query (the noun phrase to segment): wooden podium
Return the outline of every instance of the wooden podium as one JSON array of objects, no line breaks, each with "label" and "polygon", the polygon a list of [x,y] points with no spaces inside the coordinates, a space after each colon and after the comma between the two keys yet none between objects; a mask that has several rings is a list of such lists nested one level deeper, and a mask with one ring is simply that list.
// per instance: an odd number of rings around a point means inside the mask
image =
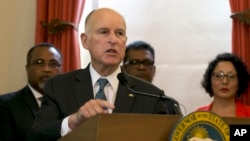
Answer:
[{"label": "wooden podium", "polygon": [[[167,141],[172,129],[177,122],[182,116],[176,115],[164,115],[142,114],[103,114],[94,117],[85,122],[75,129],[70,133],[60,139],[59,141]],[[234,118],[222,118],[229,124],[250,124],[250,119],[242,118],[244,119]]]}]

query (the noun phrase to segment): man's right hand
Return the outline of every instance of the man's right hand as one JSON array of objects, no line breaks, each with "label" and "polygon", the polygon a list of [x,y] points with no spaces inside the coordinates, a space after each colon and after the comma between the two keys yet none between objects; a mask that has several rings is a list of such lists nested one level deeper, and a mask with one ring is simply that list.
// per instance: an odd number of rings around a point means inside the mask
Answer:
[{"label": "man's right hand", "polygon": [[108,114],[108,109],[112,109],[113,110],[115,108],[114,105],[111,104],[104,100],[95,99],[91,99],[93,100],[90,100],[80,107],[78,111],[70,116],[69,119],[68,124],[69,126],[72,130],[83,122],[92,117],[98,114]]}]

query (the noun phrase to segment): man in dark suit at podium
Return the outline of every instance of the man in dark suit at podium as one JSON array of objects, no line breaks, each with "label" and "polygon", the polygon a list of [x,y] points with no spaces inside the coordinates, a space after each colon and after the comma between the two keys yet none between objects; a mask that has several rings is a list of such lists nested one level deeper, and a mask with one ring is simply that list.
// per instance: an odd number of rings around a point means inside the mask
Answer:
[{"label": "man in dark suit at podium", "polygon": [[39,99],[42,98],[43,88],[45,81],[61,72],[61,66],[62,60],[60,51],[53,45],[48,43],[41,43],[31,48],[27,54],[27,60],[26,69],[28,80],[28,85],[18,91],[2,95],[0,98],[0,140],[7,141],[25,141],[28,133],[32,125],[40,106],[41,101],[40,103]]},{"label": "man in dark suit at podium", "polygon": [[171,107],[166,107],[166,103],[162,102],[160,97],[164,95],[164,92],[155,86],[151,84],[134,77],[127,74],[121,69],[120,64],[122,62],[125,52],[126,41],[127,41],[125,20],[120,14],[113,10],[108,8],[103,8],[92,11],[87,17],[85,23],[85,33],[82,33],[81,38],[83,47],[88,50],[91,56],[91,63],[84,69],[78,70],[65,74],[57,76],[47,81],[44,91],[45,100],[42,104],[42,106],[34,123],[28,139],[32,141],[34,140],[39,141],[52,140],[56,140],[60,138],[73,130],[82,123],[94,116],[98,114],[121,113],[161,114],[159,113],[170,114],[174,113],[174,105],[170,98],[169,101]]}]

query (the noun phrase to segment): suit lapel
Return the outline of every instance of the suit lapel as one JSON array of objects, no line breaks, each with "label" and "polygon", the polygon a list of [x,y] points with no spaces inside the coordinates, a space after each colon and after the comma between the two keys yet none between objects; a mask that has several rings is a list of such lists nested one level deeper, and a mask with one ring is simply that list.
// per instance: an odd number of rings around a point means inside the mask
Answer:
[{"label": "suit lapel", "polygon": [[34,97],[34,96],[28,86],[27,85],[24,89],[24,94],[23,92],[22,98],[23,98],[25,102],[28,106],[32,113],[35,118],[36,116],[36,115],[39,109],[39,107],[37,103],[35,98]]},{"label": "suit lapel", "polygon": [[[84,69],[80,70],[76,76],[75,79],[74,89],[77,102],[77,103],[79,107],[83,104],[91,99],[94,99],[93,92],[93,88],[90,74],[89,69],[89,65]],[[112,112],[117,113],[123,112],[124,113],[128,113],[130,112],[136,97],[136,95],[131,93],[126,87],[120,83],[119,84],[117,94],[115,102],[115,110]],[[131,87],[135,86],[135,82],[126,75],[128,74],[124,74],[128,81],[128,86]]]},{"label": "suit lapel", "polygon": [[[116,113],[120,113],[121,112],[126,113],[130,113],[136,98],[136,95],[132,93],[127,89],[125,85],[123,85],[120,83],[119,82],[118,91],[117,89],[117,94],[115,102],[115,107],[116,107],[114,111],[112,112]],[[127,78],[128,82],[127,86],[130,87],[131,87],[135,86],[135,82],[129,78],[126,74],[127,73],[122,72],[126,78]]]},{"label": "suit lapel", "polygon": [[79,107],[83,104],[91,99],[93,99],[94,98],[93,93],[93,89],[91,81],[91,78],[89,70],[89,64],[88,67],[84,69],[80,70],[76,76],[75,81],[76,79],[74,86],[75,95],[77,100],[77,103]]}]

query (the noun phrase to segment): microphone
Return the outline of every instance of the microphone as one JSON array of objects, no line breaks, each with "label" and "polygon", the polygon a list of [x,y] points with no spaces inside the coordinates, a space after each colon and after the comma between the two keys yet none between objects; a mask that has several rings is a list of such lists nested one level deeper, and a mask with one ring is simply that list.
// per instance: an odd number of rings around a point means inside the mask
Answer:
[{"label": "microphone", "polygon": [[162,95],[157,95],[144,92],[142,92],[134,90],[127,86],[128,82],[125,76],[121,73],[120,72],[117,76],[118,79],[121,84],[125,85],[128,90],[132,92],[140,95],[147,96],[160,99],[161,100],[166,100],[170,101],[173,105],[175,113],[179,115],[182,115],[182,113],[179,106],[178,102],[173,99],[173,98]]}]

